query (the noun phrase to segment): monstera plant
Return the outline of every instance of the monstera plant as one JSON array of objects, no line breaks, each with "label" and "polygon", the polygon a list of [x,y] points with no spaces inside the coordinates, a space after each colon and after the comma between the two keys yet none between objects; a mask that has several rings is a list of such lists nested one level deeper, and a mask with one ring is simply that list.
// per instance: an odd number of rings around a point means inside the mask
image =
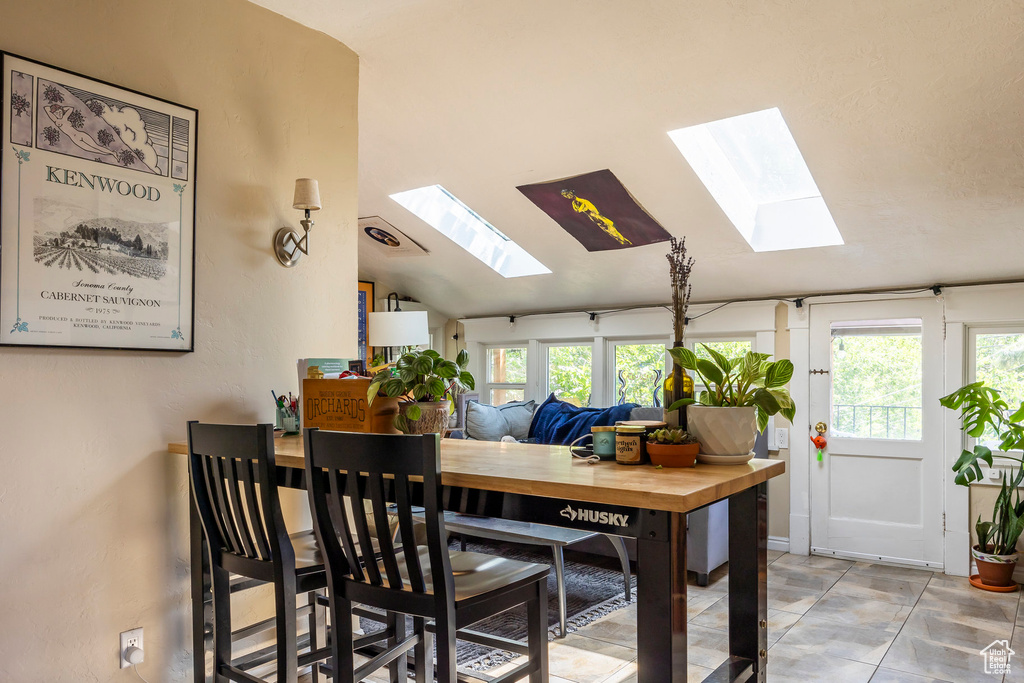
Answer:
[{"label": "monstera plant", "polygon": [[368,400],[371,404],[378,394],[393,397],[401,397],[406,400],[399,404],[399,412],[394,419],[395,428],[407,433],[427,433],[440,431],[444,426],[451,411],[451,397],[475,387],[474,377],[467,369],[470,355],[464,350],[460,351],[455,361],[446,360],[437,351],[412,349],[402,354],[394,365],[381,370],[373,377],[368,389]]},{"label": "monstera plant", "polygon": [[786,387],[793,374],[793,364],[787,358],[770,362],[768,354],[749,352],[743,356],[731,359],[705,344],[701,345],[710,358],[700,358],[692,351],[683,347],[669,348],[672,359],[682,367],[695,373],[706,388],[695,397],[681,399],[668,407],[669,412],[686,405],[687,428],[702,444],[702,456],[730,456],[730,462],[738,463],[753,456],[752,449],[758,433],[764,431],[770,417],[780,413],[792,422],[797,410]]},{"label": "monstera plant", "polygon": [[948,409],[961,411],[962,432],[975,439],[981,439],[987,431],[996,435],[999,443],[997,453],[982,443],[976,442],[971,450],[963,450],[953,467],[956,484],[967,486],[983,478],[981,462],[992,468],[998,460],[1010,463],[1010,472],[1001,472],[1001,486],[994,505],[991,521],[984,521],[979,517],[975,527],[979,543],[972,548],[972,555],[977,563],[981,586],[1005,587],[1013,585],[1012,575],[1017,559],[1016,543],[1024,531],[1024,504],[1018,488],[1024,480],[1024,460],[1014,452],[1024,451],[1024,403],[1011,413],[1011,408],[998,390],[979,381],[967,385],[940,399],[940,404]]}]

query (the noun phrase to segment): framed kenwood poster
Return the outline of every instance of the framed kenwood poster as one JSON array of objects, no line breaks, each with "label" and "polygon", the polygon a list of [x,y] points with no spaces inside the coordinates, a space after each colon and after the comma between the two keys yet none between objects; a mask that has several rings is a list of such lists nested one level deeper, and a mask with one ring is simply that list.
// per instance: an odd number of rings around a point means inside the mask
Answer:
[{"label": "framed kenwood poster", "polygon": [[3,79],[2,148],[0,155],[0,344],[12,345],[193,351],[194,231],[197,110],[2,52]]}]

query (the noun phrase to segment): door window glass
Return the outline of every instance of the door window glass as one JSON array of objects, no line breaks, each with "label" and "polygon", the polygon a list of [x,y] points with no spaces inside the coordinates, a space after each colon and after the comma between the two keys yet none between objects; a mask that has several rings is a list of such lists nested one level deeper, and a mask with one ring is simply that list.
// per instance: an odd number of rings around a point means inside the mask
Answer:
[{"label": "door window glass", "polygon": [[834,436],[875,439],[922,440],[922,337],[920,320],[894,320],[832,324],[831,356],[832,422],[829,430]]}]

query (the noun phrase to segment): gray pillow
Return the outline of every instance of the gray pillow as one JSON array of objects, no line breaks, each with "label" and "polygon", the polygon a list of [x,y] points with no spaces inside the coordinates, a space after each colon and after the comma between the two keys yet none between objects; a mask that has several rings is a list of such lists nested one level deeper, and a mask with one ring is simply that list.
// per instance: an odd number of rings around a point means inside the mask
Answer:
[{"label": "gray pillow", "polygon": [[512,402],[499,406],[493,406],[475,401],[468,401],[466,407],[466,421],[465,430],[466,436],[472,439],[491,441],[500,441],[503,436],[509,435],[517,440],[526,439],[536,406],[535,400],[524,402]]}]

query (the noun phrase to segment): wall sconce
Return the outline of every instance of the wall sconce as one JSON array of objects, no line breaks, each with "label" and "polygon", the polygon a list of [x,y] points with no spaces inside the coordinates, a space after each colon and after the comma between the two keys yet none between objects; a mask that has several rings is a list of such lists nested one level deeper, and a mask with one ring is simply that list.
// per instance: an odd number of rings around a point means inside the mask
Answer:
[{"label": "wall sconce", "polygon": [[281,228],[276,234],[274,240],[275,255],[281,264],[286,267],[293,267],[300,257],[300,253],[308,255],[308,235],[313,223],[311,219],[311,211],[322,209],[317,180],[308,178],[301,178],[296,180],[293,203],[293,209],[305,210],[305,218],[300,221],[304,231],[300,240],[298,232],[291,228]]}]

